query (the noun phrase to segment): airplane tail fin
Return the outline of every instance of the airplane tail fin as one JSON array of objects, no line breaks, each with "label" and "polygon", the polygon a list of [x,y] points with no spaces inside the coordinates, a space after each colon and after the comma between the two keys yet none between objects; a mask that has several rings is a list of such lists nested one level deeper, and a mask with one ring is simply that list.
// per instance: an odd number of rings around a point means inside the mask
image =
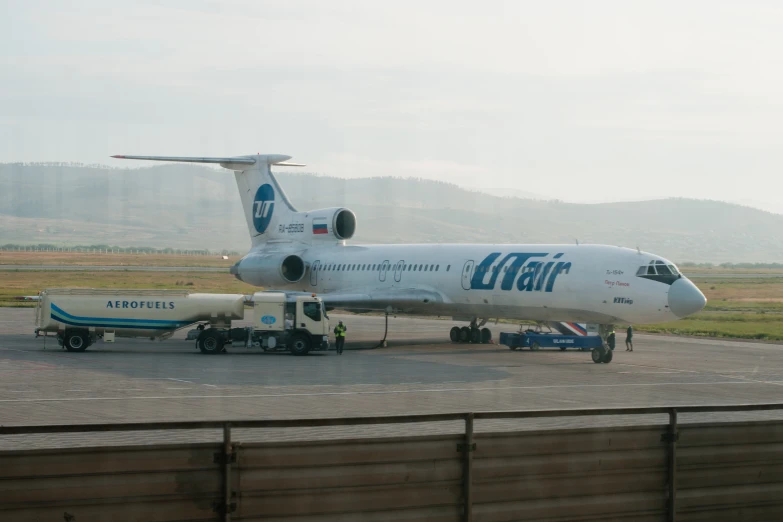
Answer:
[{"label": "airplane tail fin", "polygon": [[301,164],[287,162],[292,157],[284,155],[259,155],[232,157],[180,157],[158,156],[137,156],[117,155],[112,158],[218,164],[225,168],[234,171],[253,248],[268,241],[285,237],[278,230],[278,224],[289,222],[286,218],[297,212],[270,170],[272,165],[287,166],[305,166]]}]

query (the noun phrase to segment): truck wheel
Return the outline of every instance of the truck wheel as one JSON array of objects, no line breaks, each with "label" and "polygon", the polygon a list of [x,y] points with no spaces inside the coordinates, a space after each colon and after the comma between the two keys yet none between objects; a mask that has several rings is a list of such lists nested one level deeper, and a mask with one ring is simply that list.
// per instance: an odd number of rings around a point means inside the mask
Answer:
[{"label": "truck wheel", "polygon": [[450,333],[450,339],[453,343],[457,343],[460,342],[460,328],[456,326],[455,326],[451,328]]},{"label": "truck wheel", "polygon": [[72,334],[67,334],[64,340],[64,345],[67,351],[74,352],[82,352],[86,350],[89,345],[89,338],[86,334],[76,333],[70,333]]},{"label": "truck wheel", "polygon": [[567,347],[565,346],[561,346],[560,349],[562,351],[566,351]]},{"label": "truck wheel", "polygon": [[608,350],[603,358],[601,362],[605,363],[607,364],[611,362],[613,358],[613,352],[612,350]]},{"label": "truck wheel", "polygon": [[490,329],[485,327],[485,328],[481,329],[481,343],[484,344],[488,344],[491,340],[492,338],[492,334]]},{"label": "truck wheel", "polygon": [[310,351],[311,347],[311,343],[309,337],[303,334],[296,334],[293,338],[290,344],[289,349],[293,355],[306,355]]},{"label": "truck wheel", "polygon": [[538,351],[540,348],[540,344],[537,342],[533,342],[530,348],[533,351]]},{"label": "truck wheel", "polygon": [[209,354],[216,354],[222,351],[224,343],[221,334],[212,328],[201,333],[197,342],[199,348],[202,353]]},{"label": "truck wheel", "polygon": [[603,360],[605,355],[606,354],[604,353],[609,351],[604,349],[605,348],[599,347],[601,348],[594,348],[591,353],[591,357],[593,362],[597,364],[601,363]]}]

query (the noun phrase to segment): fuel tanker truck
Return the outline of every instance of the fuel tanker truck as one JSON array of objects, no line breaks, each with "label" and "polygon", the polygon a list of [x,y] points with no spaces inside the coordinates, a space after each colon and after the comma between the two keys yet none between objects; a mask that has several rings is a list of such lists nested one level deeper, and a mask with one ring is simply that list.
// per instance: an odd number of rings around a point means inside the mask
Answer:
[{"label": "fuel tanker truck", "polygon": [[[72,352],[82,352],[99,339],[113,343],[116,337],[143,337],[153,339],[166,339],[179,329],[198,324],[194,332],[197,346],[201,352],[210,354],[224,352],[227,345],[267,349],[286,349],[296,355],[304,355],[313,350],[328,350],[329,322],[322,300],[314,294],[306,295],[281,292],[258,292],[250,296],[239,294],[208,294],[169,290],[52,289],[40,292],[36,308],[36,335],[54,335],[61,346]],[[252,304],[254,313],[251,326],[232,327],[232,321],[245,321],[245,303]]]}]

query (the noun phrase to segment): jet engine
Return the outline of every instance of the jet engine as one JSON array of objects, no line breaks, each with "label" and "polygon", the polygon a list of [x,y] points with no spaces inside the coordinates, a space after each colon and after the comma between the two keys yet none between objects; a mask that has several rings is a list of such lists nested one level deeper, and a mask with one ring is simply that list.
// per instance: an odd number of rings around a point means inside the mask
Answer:
[{"label": "jet engine", "polygon": [[345,240],[353,238],[356,228],[356,216],[352,211],[346,208],[336,207],[316,210],[307,212],[306,215],[312,219],[313,229],[313,239]]},{"label": "jet engine", "polygon": [[356,228],[356,216],[350,209],[342,208],[336,211],[333,217],[333,234],[340,240],[353,238]]},{"label": "jet engine", "polygon": [[254,253],[248,255],[231,267],[230,272],[241,281],[257,286],[279,287],[298,282],[304,277],[306,270],[305,261],[297,254],[266,254]]}]

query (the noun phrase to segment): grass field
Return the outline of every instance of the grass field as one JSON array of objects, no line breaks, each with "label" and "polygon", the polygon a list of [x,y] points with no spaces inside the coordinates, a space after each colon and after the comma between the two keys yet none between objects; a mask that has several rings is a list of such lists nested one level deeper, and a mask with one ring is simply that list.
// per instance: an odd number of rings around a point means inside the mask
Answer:
[{"label": "grass field", "polygon": [[224,267],[228,268],[240,259],[235,256],[225,260],[220,256],[183,255],[171,254],[122,254],[100,253],[48,252],[20,252],[0,251],[0,265],[40,265],[109,266],[168,266],[185,267]]},{"label": "grass field", "polygon": [[638,331],[643,332],[716,337],[775,340],[783,340],[783,273],[781,277],[749,278],[739,278],[735,279],[700,277],[693,280],[708,298],[708,304],[702,312],[686,319],[663,324],[634,326]]},{"label": "grass field", "polygon": [[26,302],[15,300],[16,296],[34,295],[46,288],[102,288],[125,289],[178,289],[193,292],[226,293],[240,293],[249,294],[259,290],[259,288],[243,283],[227,273],[181,272],[129,272],[121,271],[97,272],[11,271],[0,269],[0,306],[34,306],[34,302]]}]

